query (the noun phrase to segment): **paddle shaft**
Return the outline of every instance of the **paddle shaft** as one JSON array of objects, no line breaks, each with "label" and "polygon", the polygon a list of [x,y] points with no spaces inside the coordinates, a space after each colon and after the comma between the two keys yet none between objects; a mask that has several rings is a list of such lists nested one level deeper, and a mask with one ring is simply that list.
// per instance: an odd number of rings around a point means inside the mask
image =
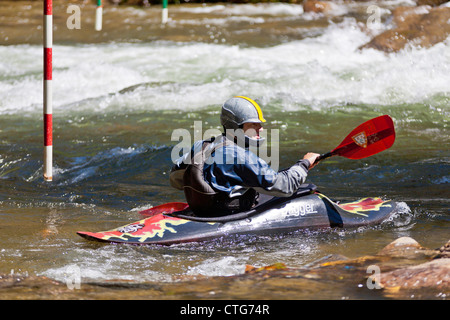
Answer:
[{"label": "paddle shaft", "polygon": [[336,154],[332,152],[328,152],[328,153],[323,154],[318,157],[317,158],[314,163],[316,164],[320,161],[326,159],[335,155]]}]

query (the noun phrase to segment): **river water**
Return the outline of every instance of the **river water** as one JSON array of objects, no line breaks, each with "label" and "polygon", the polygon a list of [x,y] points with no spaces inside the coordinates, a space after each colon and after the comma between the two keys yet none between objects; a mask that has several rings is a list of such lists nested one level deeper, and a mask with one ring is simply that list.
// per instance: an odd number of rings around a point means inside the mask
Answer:
[{"label": "river water", "polygon": [[[357,49],[382,30],[366,29],[367,7],[370,3],[337,5],[331,16],[303,13],[301,6],[285,4],[246,5],[186,5],[170,7],[170,22],[161,26],[159,8],[129,8],[105,7],[103,32],[93,32],[94,5],[83,5],[81,30],[69,30],[66,26],[66,4],[57,1],[54,8],[55,21],[53,57],[54,182],[43,181],[42,72],[42,3],[1,2],[0,101],[0,273],[27,273],[64,281],[69,271],[76,267],[84,281],[129,280],[136,281],[171,281],[187,275],[225,276],[243,274],[246,264],[261,266],[281,262],[293,267],[300,267],[326,255],[335,253],[351,257],[375,253],[399,236],[410,236],[426,247],[437,248],[449,240],[449,168],[450,40],[427,49],[410,49],[388,55],[371,49],[362,51]],[[169,186],[168,175],[171,165],[171,150],[178,142],[171,139],[174,129],[185,128],[193,133],[194,121],[201,121],[203,131],[220,128],[219,113],[221,103],[233,95],[245,95],[259,101],[267,121],[265,131],[279,130],[280,167],[287,167],[308,151],[323,153],[333,149],[357,125],[378,115],[389,114],[394,120],[397,136],[392,148],[370,158],[359,160],[335,158],[325,161],[311,171],[308,179],[330,197],[347,200],[370,196],[380,196],[401,202],[401,213],[377,227],[323,232],[310,231],[275,237],[245,237],[163,247],[142,247],[93,243],[77,236],[76,231],[97,231],[111,229],[139,219],[138,210],[171,201],[184,201],[183,194]],[[383,21],[387,20],[389,10],[400,2],[380,3]]]}]

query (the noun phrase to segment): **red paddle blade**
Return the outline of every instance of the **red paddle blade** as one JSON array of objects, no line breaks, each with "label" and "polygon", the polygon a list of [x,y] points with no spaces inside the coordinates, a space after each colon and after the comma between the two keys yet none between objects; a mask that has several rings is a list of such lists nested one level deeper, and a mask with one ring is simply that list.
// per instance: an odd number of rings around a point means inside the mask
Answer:
[{"label": "red paddle blade", "polygon": [[187,203],[179,202],[171,202],[164,204],[160,205],[138,212],[142,215],[147,216],[154,216],[154,215],[162,213],[167,214],[175,212],[184,210],[188,208],[188,204]]},{"label": "red paddle blade", "polygon": [[330,153],[352,159],[360,159],[368,157],[385,150],[391,147],[395,140],[395,131],[393,122],[390,116],[386,115],[383,115],[363,123],[356,128],[343,140],[339,146]]}]

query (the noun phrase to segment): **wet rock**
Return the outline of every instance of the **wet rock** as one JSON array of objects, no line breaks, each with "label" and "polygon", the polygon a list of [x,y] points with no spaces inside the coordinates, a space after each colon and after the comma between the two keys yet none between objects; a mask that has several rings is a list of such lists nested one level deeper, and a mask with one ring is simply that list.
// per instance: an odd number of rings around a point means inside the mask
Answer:
[{"label": "wet rock", "polygon": [[420,6],[418,7],[399,7],[393,10],[393,18],[394,28],[386,31],[376,36],[368,43],[359,48],[362,49],[371,48],[386,52],[396,52],[404,48],[408,45],[419,47],[430,47],[445,40],[450,34],[450,7],[439,7],[433,8],[429,6]]},{"label": "wet rock", "polygon": [[450,258],[444,258],[435,260],[415,266],[413,266],[402,268],[386,273],[381,273],[380,278],[380,283],[383,288],[390,289],[416,289],[431,288],[439,290],[450,290]]},{"label": "wet rock", "polygon": [[303,2],[303,6],[304,12],[324,13],[328,12],[332,9],[331,4],[325,1],[311,0],[307,0]]},{"label": "wet rock", "polygon": [[389,244],[383,248],[383,249],[379,252],[396,250],[400,248],[421,248],[421,246],[417,241],[410,237],[400,237]]},{"label": "wet rock", "polygon": [[417,261],[421,259],[431,259],[437,257],[438,251],[421,246],[417,241],[409,237],[401,237],[389,244],[381,250],[378,254],[380,256],[386,256],[399,259],[399,258],[404,259],[416,260]]},{"label": "wet rock", "polygon": [[[335,257],[330,260],[328,256],[318,260],[312,264],[308,265],[305,270],[288,268],[276,273],[278,277],[283,274],[292,278],[299,277],[306,279],[314,279],[320,281],[340,280],[349,281],[353,278],[360,278],[361,287],[370,280],[369,267],[375,267],[381,271],[377,280],[384,296],[391,298],[398,298],[403,299],[407,297],[427,298],[434,297],[446,297],[450,295],[450,241],[438,250],[433,250],[422,246],[415,240],[409,237],[401,237],[384,247],[376,256],[364,256],[352,259],[344,257]],[[271,274],[264,273],[266,278]]]},{"label": "wet rock", "polygon": [[[438,250],[434,250],[423,247],[415,240],[409,237],[401,237],[389,244],[380,251],[377,255],[391,258],[391,264],[381,264],[381,270],[385,270],[380,274],[380,285],[384,290],[386,296],[395,297],[403,297],[412,290],[415,292],[420,289],[431,290],[445,296],[450,292],[450,241]],[[392,261],[398,261],[393,269]],[[442,258],[436,260],[428,261],[432,258]],[[419,262],[426,261],[423,263]]]},{"label": "wet rock", "polygon": [[447,2],[449,0],[418,0],[416,2],[418,6],[425,5],[434,6],[432,7],[438,6]]},{"label": "wet rock", "polygon": [[409,237],[401,237],[392,242],[383,248],[378,254],[380,255],[395,256],[399,257],[400,256],[407,256],[411,255],[411,252],[415,252],[418,250],[422,249],[421,245],[415,240]]},{"label": "wet rock", "polygon": [[442,258],[450,258],[450,239],[446,244],[439,249],[437,254],[435,258],[437,259]]}]

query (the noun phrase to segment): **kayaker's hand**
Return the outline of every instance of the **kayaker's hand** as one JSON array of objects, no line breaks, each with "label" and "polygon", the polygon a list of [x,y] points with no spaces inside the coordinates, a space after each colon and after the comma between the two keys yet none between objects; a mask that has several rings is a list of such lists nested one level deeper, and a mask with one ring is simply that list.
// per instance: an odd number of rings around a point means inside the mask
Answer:
[{"label": "kayaker's hand", "polygon": [[303,159],[307,159],[310,163],[310,165],[309,169],[310,169],[314,168],[317,163],[315,163],[316,159],[321,155],[319,154],[310,152],[305,155],[304,155]]}]

